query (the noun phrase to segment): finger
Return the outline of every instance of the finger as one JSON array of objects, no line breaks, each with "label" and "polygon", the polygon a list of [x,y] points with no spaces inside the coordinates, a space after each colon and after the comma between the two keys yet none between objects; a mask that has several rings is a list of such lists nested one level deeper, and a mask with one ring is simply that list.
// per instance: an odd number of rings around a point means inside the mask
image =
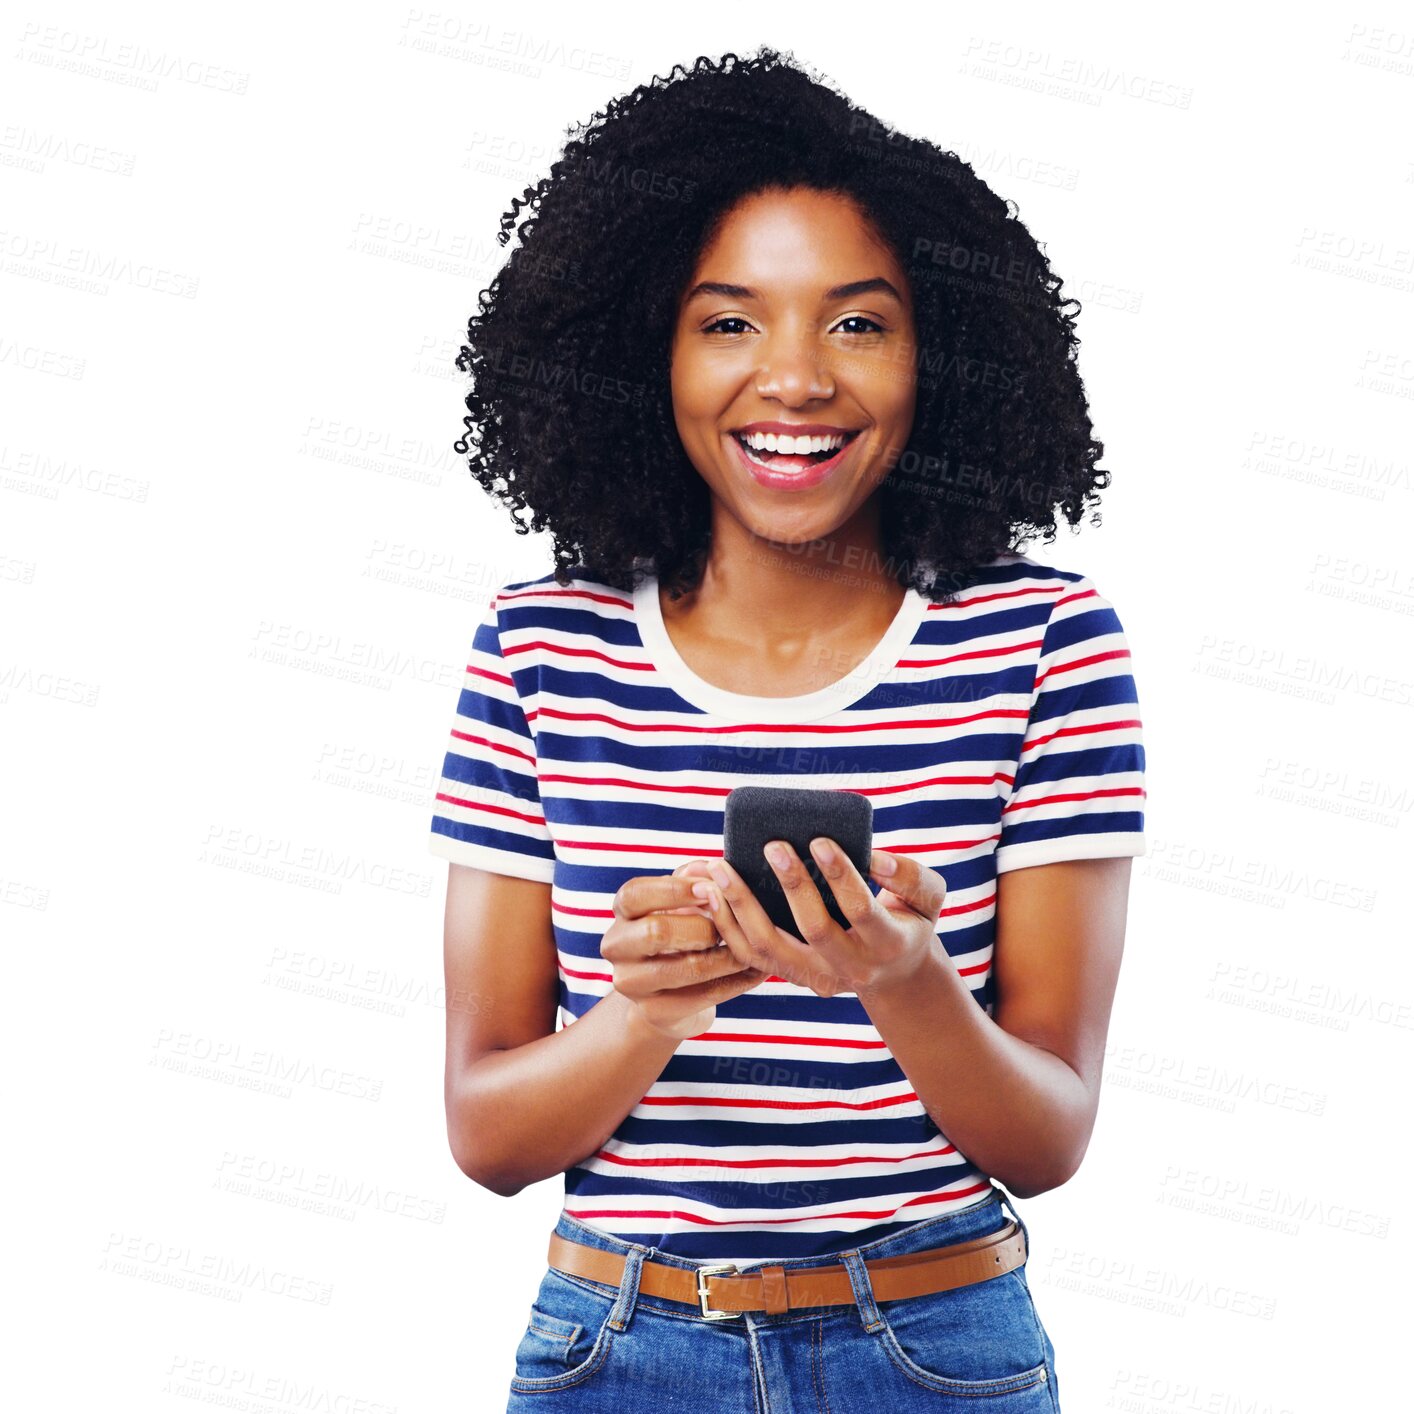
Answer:
[{"label": "finger", "polygon": [[703,882],[696,890],[708,911],[714,926],[723,942],[742,967],[758,967],[769,974],[773,969],[773,960],[760,957],[754,953],[747,940],[729,905],[725,903],[718,885]]},{"label": "finger", "polygon": [[[849,939],[828,911],[819,889],[807,868],[788,841],[768,842],[766,859],[780,883],[797,924],[799,935],[824,962],[838,972],[851,967],[861,949],[859,944]],[[784,852],[786,863],[778,864],[770,859],[771,845],[778,845]],[[822,837],[818,842],[830,848],[843,861],[843,856],[831,840]],[[865,888],[870,907],[862,914],[866,918],[872,911],[872,897]],[[831,866],[842,879],[843,871],[839,863],[833,861]],[[852,869],[844,859],[844,865]]]},{"label": "finger", "polygon": [[666,912],[658,911],[635,921],[633,926],[625,932],[629,957],[650,957],[709,951],[720,944],[721,940],[715,921],[698,901],[694,900],[691,910]]},{"label": "finger", "polygon": [[616,892],[612,901],[612,911],[616,917],[629,920],[641,918],[655,911],[684,906],[699,908],[701,903],[692,894],[693,876],[686,874],[636,875],[625,881]]},{"label": "finger", "polygon": [[714,920],[697,900],[693,900],[691,908],[654,911],[639,918],[615,923],[600,937],[600,956],[612,962],[621,963],[651,956],[710,950],[721,942]]},{"label": "finger", "polygon": [[[694,859],[678,865],[672,872],[672,878],[686,878],[692,881],[705,877],[706,861],[702,859]],[[710,918],[710,914],[699,898],[693,898],[689,904],[678,906],[665,911],[673,913],[696,913],[705,918]]]},{"label": "finger", "polygon": [[741,994],[757,986],[766,978],[767,974],[759,969],[747,968],[738,970],[710,984],[714,1001],[721,1001]]},{"label": "finger", "polygon": [[727,947],[718,945],[706,951],[664,955],[637,956],[614,961],[614,984],[617,989],[634,998],[647,998],[659,993],[692,993],[696,989],[725,977],[739,975],[744,967]]},{"label": "finger", "polygon": [[826,915],[833,929],[821,943],[811,942],[829,955],[833,949],[837,967],[851,975],[865,963],[870,944],[879,925],[887,922],[884,909],[850,858],[835,840],[823,836],[813,838],[809,844],[810,854],[846,919],[849,931],[840,930],[826,909]]},{"label": "finger", "polygon": [[790,981],[818,971],[818,962],[811,957],[811,949],[774,924],[756,897],[730,864],[723,860],[713,862],[709,871],[718,882],[713,894],[713,919],[727,946],[746,963]]},{"label": "finger", "polygon": [[[870,874],[883,886],[878,900],[883,907],[892,907],[891,898],[936,924],[941,915],[947,892],[946,882],[938,872],[905,855],[876,850],[871,855]],[[891,862],[895,865],[893,872],[884,874],[879,866]]]},{"label": "finger", "polygon": [[[703,859],[694,859],[679,865],[673,872],[673,878],[685,878],[695,883],[704,880],[708,877],[706,872],[707,861]],[[711,917],[700,897],[693,900],[693,907],[705,917]]]},{"label": "finger", "polygon": [[742,965],[727,947],[720,944],[706,951],[685,953],[670,957],[651,957],[643,960],[642,965],[650,974],[658,990],[678,991],[699,986],[742,971]]}]

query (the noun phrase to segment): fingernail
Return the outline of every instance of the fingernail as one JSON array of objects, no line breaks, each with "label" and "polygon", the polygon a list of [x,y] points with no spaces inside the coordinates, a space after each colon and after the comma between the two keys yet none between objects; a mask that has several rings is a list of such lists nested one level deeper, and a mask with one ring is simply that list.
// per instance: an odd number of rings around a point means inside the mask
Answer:
[{"label": "fingernail", "polygon": [[711,861],[708,865],[708,872],[717,883],[724,888],[729,886],[730,879],[725,867],[720,863]]},{"label": "fingernail", "polygon": [[897,870],[897,860],[891,856],[875,851],[872,856],[873,866],[876,873],[886,877],[894,874]]},{"label": "fingernail", "polygon": [[778,868],[785,868],[788,863],[788,857],[783,847],[779,843],[771,842],[765,846],[765,854],[769,861]]},{"label": "fingernail", "polygon": [[703,899],[710,899],[711,895],[711,887],[705,882],[697,882],[692,885],[691,892],[695,897]]}]

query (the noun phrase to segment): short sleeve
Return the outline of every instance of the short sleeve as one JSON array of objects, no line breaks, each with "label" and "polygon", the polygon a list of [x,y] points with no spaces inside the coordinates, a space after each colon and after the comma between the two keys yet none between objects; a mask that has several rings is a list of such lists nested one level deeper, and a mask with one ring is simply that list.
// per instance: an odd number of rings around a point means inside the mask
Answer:
[{"label": "short sleeve", "polygon": [[996,872],[1065,860],[1144,855],[1145,756],[1138,698],[1126,636],[1115,610],[1086,576],[1069,584],[1052,605],[1038,661],[1032,704],[1014,775],[1012,790],[1003,807],[995,864]]},{"label": "short sleeve", "polygon": [[476,630],[460,689],[433,809],[429,852],[486,871],[552,883],[556,856],[540,799],[534,738],[516,686],[503,656],[497,598],[492,598]]}]

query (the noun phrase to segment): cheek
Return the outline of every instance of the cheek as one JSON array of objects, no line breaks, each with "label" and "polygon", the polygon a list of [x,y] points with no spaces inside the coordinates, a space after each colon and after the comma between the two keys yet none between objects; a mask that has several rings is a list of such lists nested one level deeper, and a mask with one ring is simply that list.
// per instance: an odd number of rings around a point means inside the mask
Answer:
[{"label": "cheek", "polygon": [[883,415],[880,419],[895,422],[912,418],[916,404],[916,372],[910,364],[890,361],[882,364],[875,370],[871,388],[871,396]]},{"label": "cheek", "polygon": [[675,415],[682,433],[689,436],[693,430],[692,424],[704,421],[715,422],[720,415],[721,405],[712,371],[690,353],[680,353],[674,359],[670,374],[670,385]]},{"label": "cheek", "polygon": [[892,384],[879,390],[875,404],[883,433],[879,454],[886,456],[897,456],[909,440],[915,420],[916,392],[913,386]]}]

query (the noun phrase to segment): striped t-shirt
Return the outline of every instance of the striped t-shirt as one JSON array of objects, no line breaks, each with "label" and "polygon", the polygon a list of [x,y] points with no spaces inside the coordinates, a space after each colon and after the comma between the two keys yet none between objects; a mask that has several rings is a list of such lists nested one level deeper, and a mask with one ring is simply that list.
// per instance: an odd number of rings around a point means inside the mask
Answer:
[{"label": "striped t-shirt", "polygon": [[[805,696],[766,699],[726,691],[699,678],[673,648],[652,578],[631,594],[577,574],[562,588],[552,575],[507,584],[492,597],[474,634],[434,806],[429,849],[456,863],[550,883],[562,1025],[570,1025],[612,989],[612,970],[599,951],[617,889],[628,878],[723,855],[724,797],[743,783],[859,791],[872,802],[874,847],[914,857],[942,873],[948,888],[938,939],[990,1016],[997,873],[1054,861],[1144,854],[1145,753],[1130,654],[1117,612],[1087,577],[1008,554],[976,570],[955,604],[934,603],[911,589],[875,651],[847,676]],[[767,980],[719,1005],[711,1028],[684,1041],[609,1141],[565,1172],[564,1211],[592,1228],[686,1258],[740,1263],[834,1253],[980,1201],[992,1181],[938,1130],[853,992],[826,998],[787,982]]]}]

